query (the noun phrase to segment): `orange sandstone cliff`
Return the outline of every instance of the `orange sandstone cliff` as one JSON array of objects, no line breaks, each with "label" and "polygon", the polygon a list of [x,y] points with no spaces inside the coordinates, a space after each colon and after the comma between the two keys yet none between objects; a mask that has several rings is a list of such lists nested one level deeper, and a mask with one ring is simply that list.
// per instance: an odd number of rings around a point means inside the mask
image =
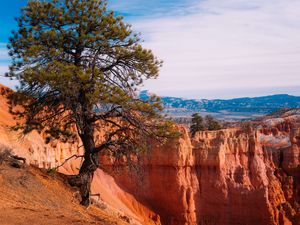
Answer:
[{"label": "orange sandstone cliff", "polygon": [[[299,152],[300,142],[300,111],[292,110],[277,118],[267,118],[250,126],[224,129],[219,131],[198,132],[192,140],[184,127],[179,128],[183,134],[180,139],[164,146],[152,146],[152,150],[141,157],[136,169],[130,169],[122,163],[115,164],[109,156],[103,154],[100,161],[105,171],[99,169],[96,173],[93,183],[93,193],[100,193],[102,202],[106,204],[107,208],[119,215],[123,214],[127,216],[132,224],[200,225],[279,225],[300,224],[300,156]],[[75,154],[82,154],[81,143],[68,144],[56,143],[45,145],[41,136],[35,132],[23,138],[6,127],[15,122],[7,110],[6,99],[0,96],[0,146],[11,148],[17,154],[27,158],[28,163],[45,168],[52,168],[61,164],[67,158]],[[73,161],[66,164],[60,171],[67,174],[76,173],[80,162]],[[97,134],[100,140],[103,134]]]},{"label": "orange sandstone cliff", "polygon": [[[190,141],[186,130],[182,129],[184,134],[182,139],[163,148],[153,148],[153,151],[140,162],[141,171],[138,172],[143,175],[135,174],[128,170],[119,174],[114,174],[115,179],[118,184],[130,193],[134,193],[136,198],[141,202],[148,205],[155,212],[159,214],[163,224],[182,225],[186,224],[217,225],[288,224],[300,224],[300,165],[299,161],[300,131],[299,127],[300,115],[277,119],[271,119],[264,121],[256,128],[231,128],[218,131],[200,132]],[[107,166],[115,167],[107,162]],[[142,182],[138,181],[142,178]]]},{"label": "orange sandstone cliff", "polygon": [[[14,154],[27,158],[27,163],[38,167],[47,169],[54,168],[63,164],[66,159],[74,155],[83,155],[82,143],[62,143],[54,141],[50,144],[45,144],[43,137],[36,132],[33,132],[28,135],[24,136],[11,130],[10,127],[16,122],[8,111],[7,99],[2,95],[0,95],[0,150],[5,149],[11,149]],[[160,224],[159,216],[151,210],[135,199],[134,195],[125,191],[117,185],[113,177],[105,173],[99,169],[95,174],[92,186],[92,193],[101,195],[101,204],[104,204],[110,214],[114,214],[120,217],[120,215],[130,219],[130,223],[138,225],[149,224]],[[80,165],[80,159],[77,160],[69,161],[59,168],[59,172],[67,174],[76,174]],[[2,93],[9,89],[0,84],[0,93]],[[103,134],[95,134],[100,139]]]}]

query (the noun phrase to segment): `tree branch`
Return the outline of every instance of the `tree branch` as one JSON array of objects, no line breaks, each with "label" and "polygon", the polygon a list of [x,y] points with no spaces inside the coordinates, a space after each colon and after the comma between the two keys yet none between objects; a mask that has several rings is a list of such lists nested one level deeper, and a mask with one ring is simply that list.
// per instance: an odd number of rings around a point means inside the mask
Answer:
[{"label": "tree branch", "polygon": [[54,168],[56,170],[63,166],[70,160],[73,158],[77,159],[78,158],[84,158],[84,156],[82,155],[72,155],[72,156],[68,158],[60,165]]}]

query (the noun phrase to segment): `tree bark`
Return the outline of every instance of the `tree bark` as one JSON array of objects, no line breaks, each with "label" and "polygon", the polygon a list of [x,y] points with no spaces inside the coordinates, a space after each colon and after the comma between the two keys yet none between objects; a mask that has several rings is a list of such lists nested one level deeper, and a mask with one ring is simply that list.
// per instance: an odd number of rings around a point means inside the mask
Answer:
[{"label": "tree bark", "polygon": [[78,175],[72,176],[69,179],[69,181],[70,185],[78,187],[80,192],[81,198],[81,202],[79,203],[87,207],[90,203],[90,195],[91,185],[93,178],[94,173],[97,169],[99,165],[99,153],[95,150],[94,131],[93,126],[94,125],[90,124],[85,127],[83,134],[80,134],[80,137],[83,143],[84,149],[85,150],[83,163],[81,167]]}]

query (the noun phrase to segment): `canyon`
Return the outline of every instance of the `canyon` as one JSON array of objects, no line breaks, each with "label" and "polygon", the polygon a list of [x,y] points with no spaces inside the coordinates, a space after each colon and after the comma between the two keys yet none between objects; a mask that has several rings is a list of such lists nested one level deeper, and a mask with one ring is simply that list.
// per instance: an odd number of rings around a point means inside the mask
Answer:
[{"label": "canyon", "polygon": [[[284,112],[279,116],[265,117],[259,121],[243,123],[237,126],[216,131],[201,131],[191,138],[186,127],[178,126],[182,135],[179,139],[163,145],[153,143],[151,150],[140,156],[133,167],[127,166],[126,159],[117,162],[106,151],[101,155],[100,160],[101,167],[95,174],[92,187],[92,193],[99,194],[101,203],[105,204],[107,209],[129,218],[131,224],[196,225],[300,225],[300,110],[295,109]],[[67,143],[53,142],[49,144],[44,143],[43,135],[34,132],[24,137],[8,128],[16,122],[8,111],[7,100],[0,95],[0,149],[10,148],[15,154],[27,158],[27,163],[41,168],[50,169],[61,165],[69,157],[82,154],[81,143]],[[80,159],[74,159],[69,161],[59,168],[59,172],[66,174],[76,174],[80,165]],[[95,134],[99,141],[104,134],[104,133]]]}]

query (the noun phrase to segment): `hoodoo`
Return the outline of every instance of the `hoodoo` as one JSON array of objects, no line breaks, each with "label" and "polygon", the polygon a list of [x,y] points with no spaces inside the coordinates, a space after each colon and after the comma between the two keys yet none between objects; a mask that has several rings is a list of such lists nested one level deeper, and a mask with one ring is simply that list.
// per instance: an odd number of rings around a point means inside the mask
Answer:
[{"label": "hoodoo", "polygon": [[[277,117],[268,117],[245,126],[239,125],[235,128],[229,128],[216,131],[202,131],[195,134],[194,138],[190,139],[186,127],[178,127],[183,134],[180,139],[162,146],[155,146],[140,159],[136,170],[130,169],[124,164],[120,163],[114,164],[112,158],[103,153],[100,160],[104,170],[98,169],[94,178],[92,192],[100,194],[102,202],[116,211],[124,213],[137,223],[146,224],[185,225],[201,224],[206,225],[215,224],[230,225],[241,224],[245,225],[258,224],[278,225],[299,224],[300,220],[300,157],[299,153],[300,141],[300,110],[290,110]],[[20,139],[18,134],[7,129],[7,125],[13,124],[14,120],[7,111],[6,99],[1,96],[0,121],[0,145],[11,148],[17,154],[27,158],[28,163],[45,168],[52,168],[62,164],[66,158],[76,154],[81,154],[79,143],[67,144],[56,142],[49,145],[44,144],[43,138],[37,133],[33,133]],[[71,174],[78,172],[78,159],[67,163],[60,168],[60,172]],[[96,134],[99,139],[105,134]]]}]

